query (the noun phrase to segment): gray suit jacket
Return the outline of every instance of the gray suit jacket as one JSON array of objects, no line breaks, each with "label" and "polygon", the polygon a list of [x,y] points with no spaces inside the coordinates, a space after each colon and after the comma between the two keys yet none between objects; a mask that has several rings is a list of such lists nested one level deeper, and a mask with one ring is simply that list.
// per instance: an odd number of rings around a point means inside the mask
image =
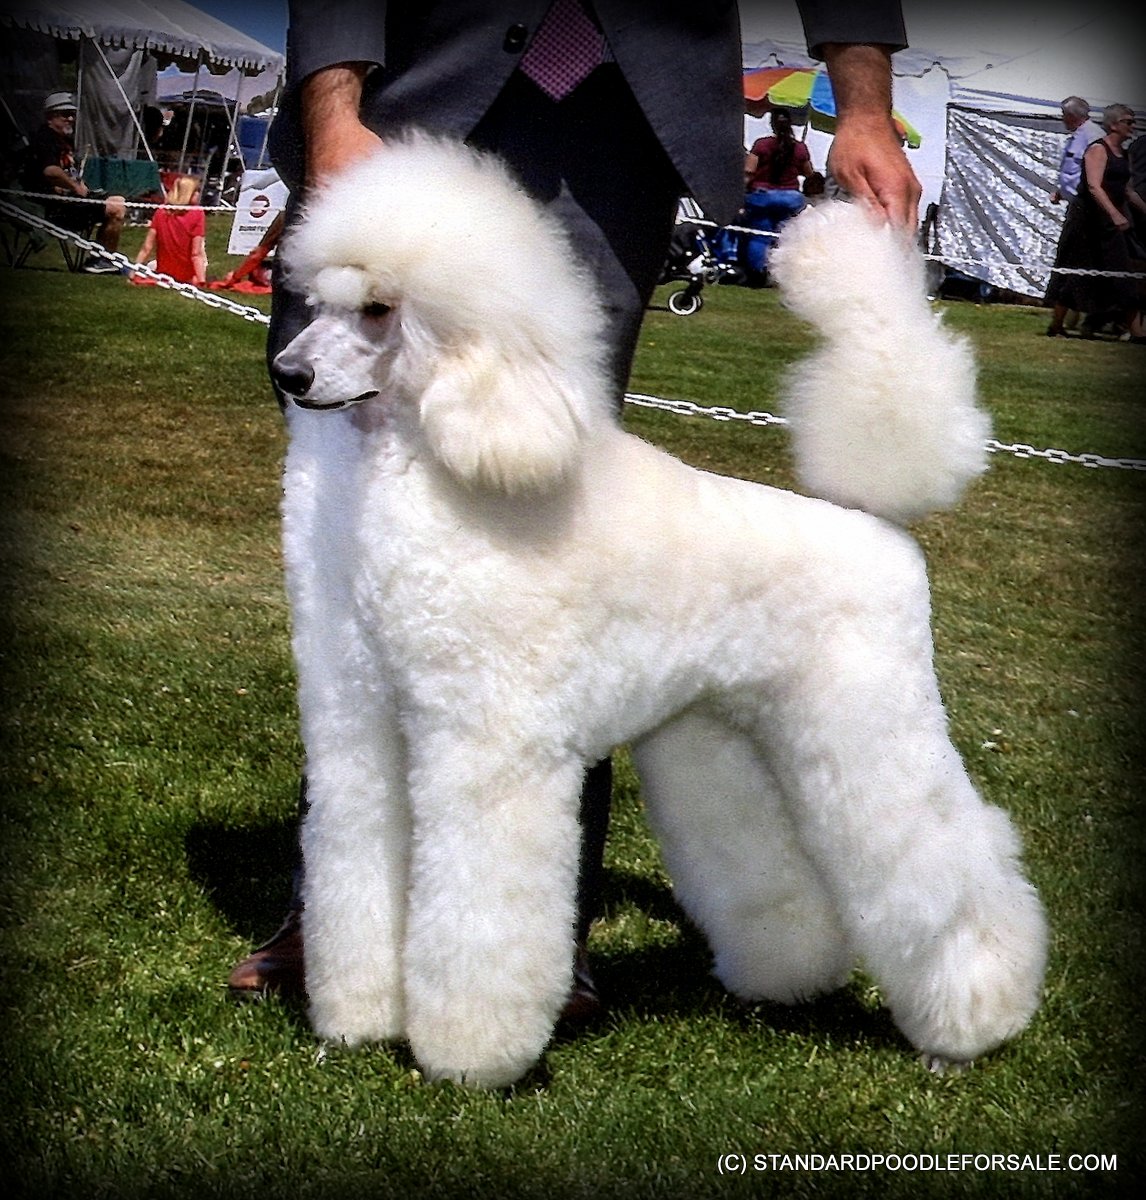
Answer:
[{"label": "gray suit jacket", "polygon": [[[301,180],[304,149],[298,110],[298,87],[306,77],[325,66],[352,61],[378,64],[368,80],[363,103],[363,121],[381,134],[413,125],[464,139],[480,121],[510,76],[552,0],[291,0],[287,56],[287,85],[270,140],[275,163],[292,188]],[[592,5],[625,80],[687,188],[713,220],[727,222],[743,200],[743,105],[739,17],[736,0],[594,0]],[[845,0],[799,0],[811,48],[828,41],[905,43],[899,0],[876,0],[860,6]]]}]

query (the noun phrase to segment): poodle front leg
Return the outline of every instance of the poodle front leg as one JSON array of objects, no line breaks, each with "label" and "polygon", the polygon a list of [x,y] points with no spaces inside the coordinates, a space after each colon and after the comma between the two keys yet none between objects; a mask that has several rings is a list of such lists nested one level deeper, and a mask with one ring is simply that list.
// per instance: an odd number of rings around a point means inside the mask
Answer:
[{"label": "poodle front leg", "polygon": [[[306,983],[312,1027],[319,1036],[355,1045],[366,1041],[399,1039],[404,1032],[401,954],[404,932],[410,832],[401,733],[388,704],[379,709],[376,697],[343,695],[333,710],[318,711],[304,703],[310,809],[301,832],[304,858],[303,915]],[[326,695],[335,689],[327,682]]]},{"label": "poodle front leg", "polygon": [[351,1043],[400,1037],[403,1032],[401,965],[409,836],[403,741],[386,680],[387,666],[370,631],[373,615],[361,611],[355,591],[361,576],[362,548],[355,533],[362,500],[363,436],[349,415],[288,410],[292,436],[284,479],[284,553],[292,611],[293,647],[298,673],[302,735],[306,753],[310,810],[302,831],[304,861],[303,924],[306,981],[312,1023],[318,1035]]},{"label": "poodle front leg", "polygon": [[580,762],[547,760],[530,747],[484,745],[445,737],[423,746],[410,774],[414,843],[405,961],[407,1037],[425,1076],[480,1087],[501,1087],[513,1083],[537,1061],[549,1039],[570,985],[579,840],[577,803],[584,771]]}]

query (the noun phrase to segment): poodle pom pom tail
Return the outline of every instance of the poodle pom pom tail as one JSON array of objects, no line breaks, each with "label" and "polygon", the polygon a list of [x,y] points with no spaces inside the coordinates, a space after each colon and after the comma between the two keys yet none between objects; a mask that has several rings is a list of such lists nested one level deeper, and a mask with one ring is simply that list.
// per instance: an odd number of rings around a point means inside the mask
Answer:
[{"label": "poodle pom pom tail", "polygon": [[786,227],[782,244],[772,253],[772,268],[788,308],[815,326],[824,340],[811,356],[797,364],[786,386],[793,452],[800,485],[823,498],[904,524],[957,503],[968,484],[985,470],[989,417],[976,406],[976,368],[968,342],[946,329],[925,298],[924,258],[905,236],[856,203],[832,202],[807,210]]}]

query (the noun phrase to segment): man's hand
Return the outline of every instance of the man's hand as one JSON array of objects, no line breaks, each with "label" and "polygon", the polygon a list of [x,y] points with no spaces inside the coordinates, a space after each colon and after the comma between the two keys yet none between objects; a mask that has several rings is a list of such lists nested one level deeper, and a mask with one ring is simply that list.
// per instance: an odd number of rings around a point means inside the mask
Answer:
[{"label": "man's hand", "polygon": [[45,178],[52,186],[52,190],[59,195],[74,195],[80,198],[86,198],[88,194],[88,189],[81,179],[70,175],[60,167],[56,165],[45,166],[43,173]]},{"label": "man's hand", "polygon": [[836,182],[849,194],[882,210],[890,222],[913,233],[918,223],[918,205],[923,190],[906,157],[892,119],[890,54],[886,47],[863,44],[828,44],[823,49],[837,108],[836,134],[828,156],[828,167]]},{"label": "man's hand", "polygon": [[315,72],[302,85],[302,116],[306,148],[306,186],[314,187],[354,162],[369,155],[381,146],[381,139],[361,123],[360,110],[363,82],[370,63],[343,63]]}]

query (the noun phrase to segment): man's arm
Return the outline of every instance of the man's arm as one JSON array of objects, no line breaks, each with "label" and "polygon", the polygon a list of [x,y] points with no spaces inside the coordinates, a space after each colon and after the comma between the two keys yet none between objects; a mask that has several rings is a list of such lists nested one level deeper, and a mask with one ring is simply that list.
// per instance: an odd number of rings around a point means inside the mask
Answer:
[{"label": "man's arm", "polygon": [[891,47],[887,45],[826,43],[821,47],[835,96],[837,112],[836,132],[828,157],[828,168],[840,186],[855,198],[878,206],[892,223],[913,231],[918,223],[918,206],[922,188],[906,157],[892,119],[891,98]]},{"label": "man's arm", "polygon": [[370,154],[381,145],[381,139],[360,122],[360,107],[364,80],[372,64],[361,62],[347,62],[333,65],[317,71],[307,78],[301,86],[301,112],[306,151],[305,169],[307,186],[312,187],[357,160]]},{"label": "man's arm", "polygon": [[70,193],[82,198],[88,196],[88,187],[79,179],[71,176],[59,166],[54,164],[49,164],[43,168],[43,176],[54,191],[58,194]]},{"label": "man's arm", "polygon": [[1051,196],[1051,203],[1057,204],[1068,196],[1077,192],[1081,182],[1081,159],[1086,145],[1081,143],[1081,133],[1077,130],[1070,134],[1061,159],[1058,178],[1058,185]]}]

